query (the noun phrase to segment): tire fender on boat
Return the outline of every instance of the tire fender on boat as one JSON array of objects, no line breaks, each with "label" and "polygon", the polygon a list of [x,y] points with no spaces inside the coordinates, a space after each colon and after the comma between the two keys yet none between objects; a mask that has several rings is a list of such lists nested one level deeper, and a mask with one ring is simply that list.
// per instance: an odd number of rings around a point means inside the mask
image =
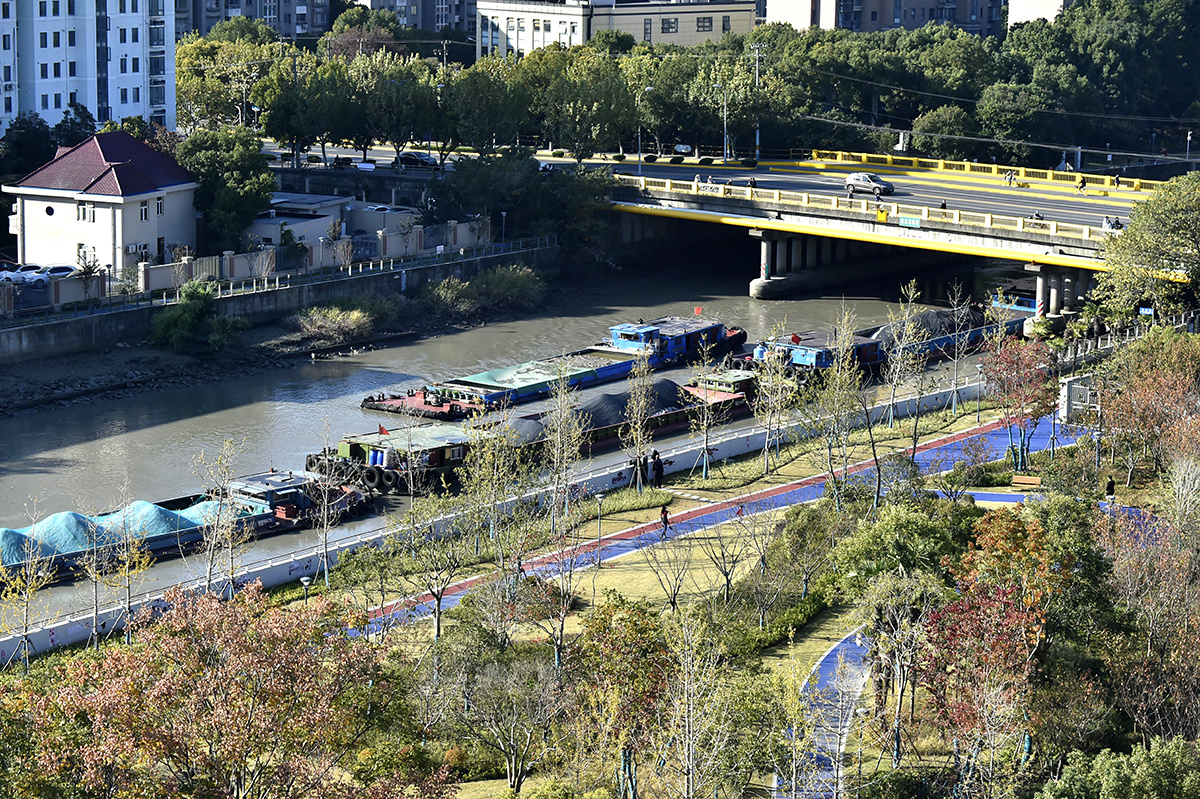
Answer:
[{"label": "tire fender on boat", "polygon": [[363,481],[368,488],[380,490],[383,478],[381,469],[376,466],[370,466],[365,469],[363,473]]},{"label": "tire fender on boat", "polygon": [[400,476],[398,472],[394,470],[384,470],[381,476],[382,484],[388,492],[396,489],[400,482]]}]

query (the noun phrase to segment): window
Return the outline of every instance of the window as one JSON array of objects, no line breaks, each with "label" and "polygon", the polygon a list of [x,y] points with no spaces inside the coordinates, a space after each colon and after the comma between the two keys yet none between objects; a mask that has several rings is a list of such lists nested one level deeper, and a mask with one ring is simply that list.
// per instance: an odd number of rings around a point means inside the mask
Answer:
[{"label": "window", "polygon": [[67,12],[68,16],[76,14],[76,7],[75,0],[67,0]]},{"label": "window", "polygon": [[68,94],[69,103],[77,103],[77,92],[73,91]]},{"label": "window", "polygon": [[40,98],[40,105],[43,110],[49,109],[49,95],[43,94]]},{"label": "window", "polygon": [[131,71],[136,74],[140,72],[140,58],[135,57],[132,58]]},{"label": "window", "polygon": [[6,19],[10,18],[10,4],[6,2],[1,4],[0,5],[0,18]]},{"label": "window", "polygon": [[8,82],[12,80],[11,73],[12,75],[12,67],[6,64],[3,68],[3,81]]},{"label": "window", "polygon": [[75,61],[70,61],[72,62],[68,62],[68,77],[76,77],[77,71],[77,65]]},{"label": "window", "polygon": [[141,201],[140,204],[139,211],[140,221],[144,222],[148,221],[149,212],[148,205],[148,201]]},{"label": "window", "polygon": [[152,47],[162,47],[165,43],[165,23],[155,23],[149,26],[149,45]]},{"label": "window", "polygon": [[44,64],[40,64],[40,77],[43,79],[47,79],[49,76],[49,71],[48,64],[42,63]]},{"label": "window", "polygon": [[517,23],[517,31],[525,31],[525,20],[522,18],[518,18]]},{"label": "window", "polygon": [[643,40],[647,42],[652,41],[652,18],[644,18],[643,23]]},{"label": "window", "polygon": [[123,44],[127,42],[127,28],[119,28],[119,34],[118,39],[119,43]]},{"label": "window", "polygon": [[139,12],[139,0],[131,0],[131,12],[135,14]]},{"label": "window", "polygon": [[160,106],[165,105],[165,86],[151,86],[149,89],[149,104],[152,106]]},{"label": "window", "polygon": [[156,200],[156,211],[157,215],[162,216],[164,213],[164,197],[157,197]]},{"label": "window", "polygon": [[61,47],[61,34],[58,30],[52,33],[52,46],[56,48]]},{"label": "window", "polygon": [[68,46],[75,46],[76,41],[75,38],[75,31],[73,30],[68,31],[67,40]]},{"label": "window", "polygon": [[515,22],[513,18],[506,18],[506,31],[515,31]]},{"label": "window", "polygon": [[722,32],[727,33],[731,31],[731,18],[728,14],[722,17]]},{"label": "window", "polygon": [[48,36],[47,32],[41,32],[39,35],[39,46],[42,48],[46,48],[48,45]]},{"label": "window", "polygon": [[5,113],[12,113],[12,97],[4,97],[4,109]]},{"label": "window", "polygon": [[61,93],[54,93],[54,109],[62,109],[62,97]]},{"label": "window", "polygon": [[119,0],[118,9],[118,13],[126,13],[126,0]]},{"label": "window", "polygon": [[128,88],[120,88],[120,104],[128,104]]},{"label": "window", "polygon": [[578,34],[578,23],[572,22],[570,25],[570,35],[574,36]]},{"label": "window", "polygon": [[551,21],[548,19],[543,20],[543,28],[544,32],[549,33],[551,30]]},{"label": "window", "polygon": [[132,101],[135,103],[140,103],[140,87],[134,87],[132,90]]},{"label": "window", "polygon": [[51,9],[52,16],[56,17],[60,15],[60,0],[52,0]]},{"label": "window", "polygon": [[131,40],[134,44],[139,42],[139,28],[135,28],[131,29]]},{"label": "window", "polygon": [[47,16],[47,0],[39,0],[39,16],[43,17]]},{"label": "window", "polygon": [[871,16],[870,18],[872,22],[877,22],[878,16],[878,11],[873,11],[871,12]]},{"label": "window", "polygon": [[127,72],[128,61],[126,57],[122,56],[119,61],[119,72],[123,74]]},{"label": "window", "polygon": [[672,34],[678,32],[678,18],[663,18],[661,21],[661,34]]},{"label": "window", "polygon": [[53,76],[56,78],[62,78],[61,69],[61,62],[55,62],[53,65]]},{"label": "window", "polygon": [[7,51],[11,49],[11,36],[8,34],[3,34],[1,42],[2,42],[2,49]]},{"label": "window", "polygon": [[540,19],[535,18],[532,23],[532,30],[539,33],[541,29],[540,24]]},{"label": "window", "polygon": [[696,28],[697,32],[708,32],[713,30],[713,21],[712,17],[696,17]]}]

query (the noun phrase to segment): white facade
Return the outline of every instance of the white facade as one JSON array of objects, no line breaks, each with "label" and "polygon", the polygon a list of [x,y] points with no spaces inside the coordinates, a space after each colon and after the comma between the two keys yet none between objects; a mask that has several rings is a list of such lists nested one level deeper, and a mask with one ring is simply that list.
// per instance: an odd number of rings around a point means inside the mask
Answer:
[{"label": "white facade", "polygon": [[753,0],[703,3],[671,2],[628,3],[567,1],[562,3],[510,0],[477,0],[478,20],[477,57],[493,53],[522,55],[556,42],[568,46],[584,44],[601,30],[617,30],[629,33],[638,41],[657,42],[687,46],[720,39],[727,33],[748,33],[755,23],[755,6]]},{"label": "white facade", "polygon": [[175,93],[174,0],[0,0],[0,130],[20,112],[38,113],[51,127],[61,120],[71,101],[87,107],[99,123],[137,116],[172,129],[175,125]]},{"label": "white facade", "polygon": [[13,213],[10,217],[10,231],[18,236],[17,262],[44,265],[78,265],[80,252],[95,258],[101,267],[110,271],[163,257],[170,261],[170,249],[182,244],[196,249],[196,215],[193,203],[195,183],[127,197],[98,196],[62,191],[5,188],[6,192],[16,194]]}]

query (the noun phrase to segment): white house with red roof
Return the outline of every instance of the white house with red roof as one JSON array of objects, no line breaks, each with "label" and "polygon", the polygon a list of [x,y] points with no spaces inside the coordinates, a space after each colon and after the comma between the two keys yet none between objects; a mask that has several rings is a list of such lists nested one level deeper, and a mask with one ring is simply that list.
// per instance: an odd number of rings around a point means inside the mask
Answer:
[{"label": "white house with red roof", "polygon": [[14,212],[10,217],[10,231],[18,236],[17,262],[45,265],[79,265],[81,251],[112,274],[142,261],[170,261],[170,249],[183,244],[195,250],[197,230],[194,194],[198,183],[176,162],[123,131],[98,134],[72,148],[61,148],[54,159],[14,184],[2,187],[4,192],[15,196]]}]

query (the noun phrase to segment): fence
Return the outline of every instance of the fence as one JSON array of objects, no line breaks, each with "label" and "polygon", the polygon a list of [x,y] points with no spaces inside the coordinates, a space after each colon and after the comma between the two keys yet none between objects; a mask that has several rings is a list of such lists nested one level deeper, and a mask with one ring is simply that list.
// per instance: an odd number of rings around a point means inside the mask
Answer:
[{"label": "fence", "polygon": [[878,222],[881,212],[889,218],[914,220],[916,226],[925,221],[1010,232],[1026,232],[1076,240],[1099,246],[1107,236],[1115,235],[1114,231],[1092,226],[944,209],[870,200],[852,199],[839,195],[741,187],[724,184],[618,175],[614,178],[622,185],[635,187],[643,191],[655,190],[701,197],[723,197],[766,202],[808,210],[841,211],[856,213]]}]

